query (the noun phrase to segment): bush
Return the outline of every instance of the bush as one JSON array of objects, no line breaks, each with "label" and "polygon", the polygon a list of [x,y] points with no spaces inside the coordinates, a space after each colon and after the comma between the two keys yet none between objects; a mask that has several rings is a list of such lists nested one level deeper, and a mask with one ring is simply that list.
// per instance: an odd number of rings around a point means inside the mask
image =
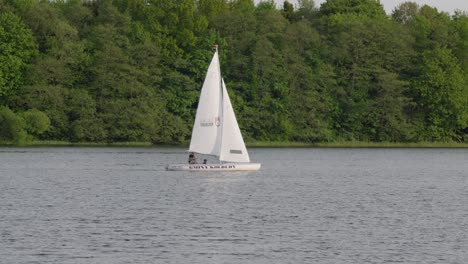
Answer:
[{"label": "bush", "polygon": [[22,113],[20,115],[23,119],[25,123],[25,130],[31,135],[37,136],[41,134],[46,131],[49,127],[51,122],[47,115],[44,113],[36,109],[32,109]]},{"label": "bush", "polygon": [[23,119],[15,114],[10,109],[6,107],[0,106],[0,141],[20,143],[25,141],[27,138],[27,134],[25,130],[25,123]]}]

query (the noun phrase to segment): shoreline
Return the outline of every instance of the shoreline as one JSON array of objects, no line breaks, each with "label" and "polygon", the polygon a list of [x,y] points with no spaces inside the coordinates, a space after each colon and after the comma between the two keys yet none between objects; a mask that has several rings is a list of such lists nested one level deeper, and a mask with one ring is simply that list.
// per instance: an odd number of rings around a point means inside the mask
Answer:
[{"label": "shoreline", "polygon": [[[246,142],[247,148],[468,148],[468,143],[444,142],[418,142],[406,143],[384,142],[361,142],[357,141],[331,142],[308,143],[300,142],[257,142]],[[188,148],[188,144],[153,144],[150,142],[121,142],[107,143],[81,142],[49,141],[33,141],[31,142],[18,144],[1,142],[0,144],[0,148],[14,147],[136,147],[159,148]]]}]

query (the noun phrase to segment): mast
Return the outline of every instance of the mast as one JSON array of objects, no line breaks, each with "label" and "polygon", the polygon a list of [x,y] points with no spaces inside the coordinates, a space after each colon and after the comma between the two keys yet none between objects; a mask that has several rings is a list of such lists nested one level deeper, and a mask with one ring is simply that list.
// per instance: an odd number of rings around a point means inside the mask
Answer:
[{"label": "mast", "polygon": [[[220,96],[219,99],[219,108],[218,125],[221,126],[221,130],[219,135],[220,137],[220,146],[222,146],[223,138],[223,132],[224,126],[223,124],[225,120],[224,119],[224,113],[223,108],[224,110],[223,103],[223,95],[224,97],[223,90],[223,79],[221,71],[220,61],[219,59],[218,44],[214,44],[215,53],[217,53],[218,55],[218,71],[220,76],[219,85]],[[220,161],[221,163],[221,150],[220,148],[220,152],[217,156]]]}]

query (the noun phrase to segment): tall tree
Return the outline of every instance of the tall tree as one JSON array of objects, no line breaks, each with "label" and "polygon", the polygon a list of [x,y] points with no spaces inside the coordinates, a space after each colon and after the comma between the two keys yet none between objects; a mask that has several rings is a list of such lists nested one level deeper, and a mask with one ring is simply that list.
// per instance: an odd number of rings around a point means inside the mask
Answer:
[{"label": "tall tree", "polygon": [[[328,55],[335,66],[335,71],[338,78],[338,88],[336,93],[340,107],[340,115],[336,118],[335,128],[340,137],[350,140],[370,140],[374,141],[387,140],[399,141],[408,139],[385,135],[385,131],[400,131],[399,135],[404,135],[402,127],[398,126],[398,122],[390,122],[389,120],[405,121],[404,110],[408,101],[404,97],[405,83],[400,78],[400,73],[405,70],[405,66],[410,60],[412,56],[411,45],[411,39],[407,33],[399,29],[395,24],[385,18],[378,19],[349,13],[340,15],[335,14],[325,19],[329,44]],[[390,99],[394,100],[392,104],[388,103],[380,105],[376,102],[384,102]],[[384,106],[388,109],[378,109]],[[390,112],[388,108],[393,108]]]},{"label": "tall tree", "polygon": [[416,2],[404,2],[396,7],[393,11],[392,14],[392,18],[399,23],[404,24],[405,24],[412,20],[419,12],[420,7],[419,6]]},{"label": "tall tree", "polygon": [[25,25],[21,19],[13,13],[8,12],[6,13],[0,13],[0,95],[0,99],[4,99],[8,96],[14,93],[16,89],[20,86],[23,80],[26,66],[37,53],[37,47],[31,32]]},{"label": "tall tree", "polygon": [[295,15],[293,4],[287,1],[284,1],[283,4],[283,8],[282,13],[285,18],[290,21],[293,21],[295,18],[296,13]]},{"label": "tall tree", "polygon": [[213,21],[215,18],[220,16],[226,12],[228,8],[228,6],[227,1],[221,0],[198,0],[197,3],[197,7],[199,14],[200,14],[206,17],[209,21]]},{"label": "tall tree", "polygon": [[452,50],[454,54],[459,60],[463,69],[465,70],[465,76],[468,76],[468,14],[466,13],[457,12],[454,16],[450,26],[451,27],[450,31],[451,41],[449,46]]},{"label": "tall tree", "polygon": [[333,67],[325,60],[323,51],[326,47],[321,35],[313,28],[309,21],[303,20],[301,22],[290,24],[286,31],[285,41],[290,44],[285,46],[284,52],[287,63],[287,90],[288,103],[286,106],[290,114],[289,118],[293,127],[289,140],[307,142],[330,141],[335,137],[332,127],[332,121],[336,116],[337,105],[332,92],[336,89],[336,85]]},{"label": "tall tree", "polygon": [[318,10],[315,5],[315,1],[313,0],[298,0],[299,7],[297,11],[297,17],[300,19],[304,19],[312,20],[315,16],[318,11]]},{"label": "tall tree", "polygon": [[322,4],[320,10],[320,14],[326,16],[337,14],[348,14],[363,15],[375,18],[381,18],[386,17],[385,11],[379,0],[328,0]]},{"label": "tall tree", "polygon": [[412,92],[417,104],[418,109],[423,121],[421,131],[423,132],[420,139],[424,139],[436,141],[463,140],[463,132],[468,126],[468,86],[462,70],[457,60],[449,49],[442,47],[438,47],[433,50],[423,52],[418,78],[413,81],[413,88]]}]

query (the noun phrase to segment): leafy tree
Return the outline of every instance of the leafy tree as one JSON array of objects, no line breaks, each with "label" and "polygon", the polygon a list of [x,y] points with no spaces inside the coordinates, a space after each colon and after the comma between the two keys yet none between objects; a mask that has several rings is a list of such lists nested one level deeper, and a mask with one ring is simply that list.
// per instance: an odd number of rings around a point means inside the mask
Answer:
[{"label": "leafy tree", "polygon": [[297,17],[301,19],[307,18],[305,19],[311,20],[313,19],[318,11],[318,10],[315,5],[315,1],[313,0],[298,0],[299,7],[297,11]]},{"label": "leafy tree", "polygon": [[399,23],[404,24],[406,24],[414,18],[419,12],[420,7],[419,6],[416,2],[404,2],[395,8],[392,13],[392,18]]},{"label": "leafy tree", "polygon": [[468,76],[468,14],[456,13],[453,18],[450,25],[450,32],[451,40],[449,46],[458,60],[460,61],[461,66],[465,71],[465,77]]},{"label": "leafy tree", "polygon": [[290,2],[286,1],[284,1],[283,6],[282,14],[287,20],[292,21],[295,19],[294,7],[293,6]]},{"label": "leafy tree", "polygon": [[[403,120],[405,105],[409,101],[404,98],[405,82],[399,80],[399,73],[405,70],[405,62],[409,62],[412,56],[411,45],[411,38],[387,19],[374,19],[351,14],[334,15],[324,20],[328,23],[329,51],[329,56],[335,66],[335,71],[338,78],[338,87],[336,91],[340,112],[335,121],[335,126],[339,136],[349,140],[369,140],[376,141],[390,139],[378,131],[389,130],[399,130],[398,122],[386,122],[392,119]],[[381,101],[387,95],[392,95],[395,104],[391,107],[400,113],[398,115],[387,109],[381,112],[380,106],[377,102]],[[394,116],[374,116],[378,112]],[[404,138],[390,138],[394,140],[408,140]],[[383,80],[393,85],[382,85]]]},{"label": "leafy tree", "polygon": [[88,75],[89,59],[84,50],[85,46],[79,36],[78,30],[67,21],[63,16],[60,2],[56,3],[57,6],[44,2],[40,2],[36,6],[23,10],[23,16],[25,21],[33,30],[34,35],[39,43],[39,48],[41,55],[30,68],[28,76],[28,83],[33,84],[37,83],[55,85],[60,85],[70,87],[77,85],[82,85],[86,80]]},{"label": "leafy tree", "polygon": [[69,139],[69,121],[66,113],[67,105],[66,99],[68,94],[68,90],[60,86],[38,85],[34,85],[32,86],[23,86],[20,92],[13,97],[10,98],[10,104],[16,111],[32,109],[36,109],[46,114],[51,123],[49,128],[40,137],[41,139],[60,140],[65,140]]},{"label": "leafy tree", "polygon": [[[55,6],[61,14],[61,19],[62,19],[66,22],[72,27],[76,29],[79,37],[83,38],[88,35],[90,30],[95,22],[95,16],[97,12],[95,9],[96,3],[93,1],[71,0],[65,1],[55,1]],[[142,0],[137,2],[143,2]]]},{"label": "leafy tree", "polygon": [[[232,46],[227,54],[227,57],[224,61],[221,56],[222,63],[223,62],[230,66],[223,69],[223,73],[230,77],[225,80],[237,80],[240,82],[248,81],[250,74],[247,70],[248,66],[252,64],[250,56],[251,50],[255,43],[256,18],[252,6],[252,1],[236,1],[231,3],[232,9],[223,16],[220,16],[213,25],[214,29],[220,32],[221,35],[229,45],[225,45],[219,46],[228,48]],[[248,85],[245,86],[241,85],[247,89]],[[220,49],[222,54],[224,49]]]},{"label": "leafy tree", "polygon": [[26,132],[31,135],[37,136],[43,133],[49,128],[50,124],[50,120],[45,113],[42,112],[36,109],[32,109],[25,112],[21,113],[20,114],[21,118],[24,120]]},{"label": "leafy tree", "polygon": [[410,28],[412,31],[413,35],[416,39],[416,50],[421,51],[427,49],[433,49],[438,46],[442,45],[443,46],[449,45],[450,41],[449,32],[450,18],[447,13],[440,12],[435,8],[424,5],[420,9],[418,14],[413,18],[409,24]]},{"label": "leafy tree", "polygon": [[386,16],[385,10],[378,0],[328,0],[322,4],[320,10],[320,14],[326,16],[336,15],[341,14],[348,14],[361,15],[370,17],[375,18],[385,18]]},{"label": "leafy tree", "polygon": [[429,6],[422,6],[414,17],[406,24],[415,38],[415,51],[419,54],[413,62],[413,71],[407,76],[411,84],[411,89],[408,94],[414,102],[415,106],[410,113],[411,118],[418,127],[418,140],[432,140],[436,141],[463,140],[466,129],[466,97],[464,96],[467,79],[464,70],[464,40],[463,19],[451,19],[449,15]]},{"label": "leafy tree", "polygon": [[255,7],[256,8],[253,0],[235,0],[229,3],[230,5],[231,10],[236,10],[242,13],[251,13],[255,11]]},{"label": "leafy tree", "polygon": [[422,115],[423,127],[419,129],[422,131],[421,139],[428,139],[436,141],[461,140],[460,133],[468,127],[468,88],[467,83],[459,64],[453,54],[449,49],[443,47],[439,47],[432,51],[425,51],[422,55],[422,62],[419,71],[419,77],[413,81],[413,88],[412,93],[416,101],[419,112]]},{"label": "leafy tree", "polygon": [[198,13],[201,15],[206,17],[209,21],[213,21],[216,17],[222,16],[227,10],[228,6],[227,1],[215,0],[198,0],[197,3]]},{"label": "leafy tree", "polygon": [[18,116],[12,112],[9,108],[0,105],[0,141],[14,142],[18,143],[22,142],[27,138],[27,134],[24,130],[25,124],[23,120]]},{"label": "leafy tree", "polygon": [[98,118],[96,103],[95,99],[89,94],[89,92],[83,89],[70,89],[67,94],[66,99],[67,108],[65,109],[69,125],[69,129],[68,136],[69,140],[76,142],[97,142],[105,140],[107,135],[103,123],[102,119]]},{"label": "leafy tree", "polygon": [[8,13],[0,13],[0,95],[0,99],[12,94],[23,81],[24,71],[27,64],[37,52],[35,43],[30,30],[26,27],[19,17],[12,13],[6,12]]},{"label": "leafy tree", "polygon": [[369,106],[370,110],[367,116],[369,128],[369,138],[373,141],[395,142],[408,141],[414,140],[415,136],[415,130],[413,125],[405,114],[406,110],[411,104],[411,100],[404,95],[408,85],[405,81],[401,80],[397,74],[386,71],[377,72],[375,76],[376,80],[375,88],[373,91],[373,97]]},{"label": "leafy tree", "polygon": [[321,35],[312,27],[308,21],[301,21],[301,22],[289,25],[286,31],[286,41],[291,45],[287,45],[284,51],[286,55],[288,78],[287,76],[289,90],[287,97],[289,98],[287,106],[290,113],[290,119],[294,128],[289,139],[293,141],[313,142],[322,141],[331,141],[334,137],[334,133],[332,130],[332,121],[336,116],[336,111],[337,105],[332,92],[336,87],[335,78],[332,66],[324,60],[322,52],[325,46],[321,39]]}]

